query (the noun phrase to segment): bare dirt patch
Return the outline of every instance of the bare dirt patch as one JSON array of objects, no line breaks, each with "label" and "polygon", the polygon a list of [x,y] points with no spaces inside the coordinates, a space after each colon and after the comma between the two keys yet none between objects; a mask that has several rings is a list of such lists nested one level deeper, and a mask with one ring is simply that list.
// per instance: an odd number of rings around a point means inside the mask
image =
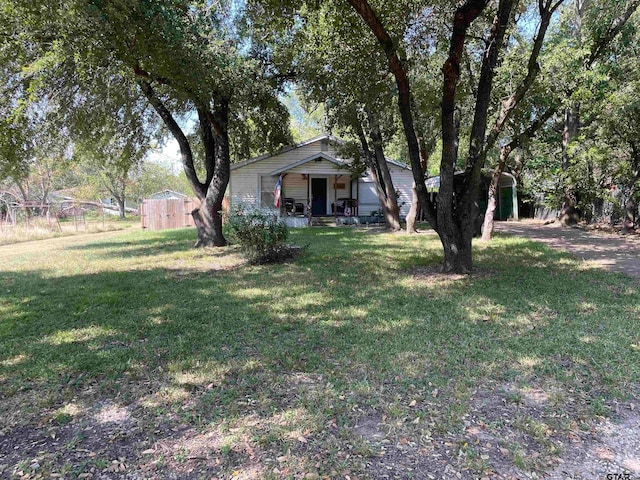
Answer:
[{"label": "bare dirt patch", "polygon": [[628,404],[620,408],[620,414],[614,419],[605,420],[594,426],[594,430],[591,434],[571,443],[560,459],[560,464],[553,470],[549,472],[548,479],[553,480],[580,479],[587,480],[598,480],[604,478],[609,474],[629,475],[629,478],[640,478],[640,415],[636,408],[630,409]]},{"label": "bare dirt patch", "polygon": [[471,274],[464,274],[442,273],[440,266],[432,265],[426,266],[414,267],[406,270],[406,273],[412,276],[415,280],[426,283],[430,285],[442,284],[446,284],[454,282],[476,278],[487,278],[495,276],[496,272],[490,269],[476,268],[474,270]]}]

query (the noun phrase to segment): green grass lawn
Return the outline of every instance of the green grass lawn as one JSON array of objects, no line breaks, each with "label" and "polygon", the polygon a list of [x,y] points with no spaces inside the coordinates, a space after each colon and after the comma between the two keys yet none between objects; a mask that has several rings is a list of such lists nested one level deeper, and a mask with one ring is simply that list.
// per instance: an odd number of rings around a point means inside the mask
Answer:
[{"label": "green grass lawn", "polygon": [[589,431],[593,422],[636,398],[640,376],[640,296],[637,280],[598,270],[533,242],[502,237],[475,250],[476,275],[449,277],[435,273],[441,260],[441,247],[435,236],[380,234],[345,228],[316,228],[293,231],[292,242],[309,247],[294,262],[272,266],[244,266],[233,247],[215,250],[193,250],[194,230],[120,232],[33,242],[0,248],[0,478],[57,474],[70,478],[85,475],[137,473],[142,478],[365,478],[428,478],[415,472],[458,471],[463,478],[551,468],[573,434]]}]

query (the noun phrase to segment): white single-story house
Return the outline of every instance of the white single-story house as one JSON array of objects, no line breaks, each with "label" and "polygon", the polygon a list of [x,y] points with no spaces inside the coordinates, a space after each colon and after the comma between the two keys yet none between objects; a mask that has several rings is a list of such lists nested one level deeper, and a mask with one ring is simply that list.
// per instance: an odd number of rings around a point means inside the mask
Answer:
[{"label": "white single-story house", "polygon": [[[334,136],[324,134],[283,149],[276,153],[263,155],[231,165],[231,171],[228,193],[230,206],[243,205],[255,208],[274,209],[274,188],[281,177],[281,213],[288,217],[331,216],[369,216],[381,208],[370,172],[366,172],[359,177],[353,178],[350,168],[351,161],[339,158],[337,151],[342,141]],[[401,216],[406,216],[411,206],[413,177],[410,167],[399,162],[387,160],[398,198]]]}]

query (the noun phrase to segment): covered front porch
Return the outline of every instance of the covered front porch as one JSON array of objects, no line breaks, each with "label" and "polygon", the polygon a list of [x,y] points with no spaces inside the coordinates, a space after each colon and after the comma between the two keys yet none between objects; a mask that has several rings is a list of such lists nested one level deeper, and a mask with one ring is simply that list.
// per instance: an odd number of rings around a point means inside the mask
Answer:
[{"label": "covered front porch", "polygon": [[280,212],[283,217],[328,217],[358,216],[359,181],[353,178],[347,164],[323,153],[309,157],[271,172],[274,183],[281,177],[280,204]]}]

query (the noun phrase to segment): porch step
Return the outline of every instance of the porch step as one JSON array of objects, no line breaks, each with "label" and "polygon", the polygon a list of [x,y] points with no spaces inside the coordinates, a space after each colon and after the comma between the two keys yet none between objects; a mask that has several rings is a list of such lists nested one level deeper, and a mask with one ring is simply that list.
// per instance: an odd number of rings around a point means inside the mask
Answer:
[{"label": "porch step", "polygon": [[335,218],[333,217],[312,217],[312,225],[315,226],[334,226],[336,225]]}]

